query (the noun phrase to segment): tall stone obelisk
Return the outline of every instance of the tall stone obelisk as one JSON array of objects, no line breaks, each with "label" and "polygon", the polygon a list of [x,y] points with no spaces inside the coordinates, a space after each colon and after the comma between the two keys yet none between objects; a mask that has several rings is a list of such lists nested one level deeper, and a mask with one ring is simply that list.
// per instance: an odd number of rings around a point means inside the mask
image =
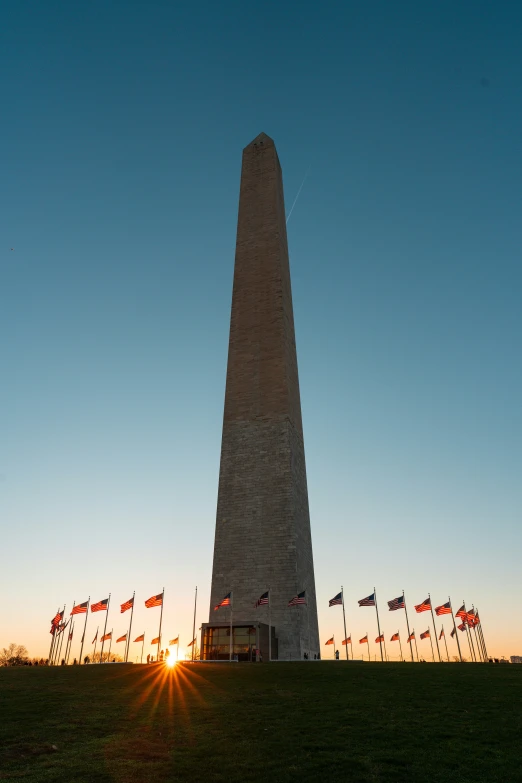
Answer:
[{"label": "tall stone obelisk", "polygon": [[[220,619],[213,608],[229,591],[233,590],[233,621],[258,619],[267,623],[266,607],[254,610],[254,602],[269,588],[271,597],[271,621],[278,639],[279,659],[302,659],[309,650],[312,656],[320,651],[303,435],[281,167],[273,140],[262,132],[243,152],[221,457],[210,610],[210,622]],[[288,607],[289,600],[304,589],[307,605]]]}]

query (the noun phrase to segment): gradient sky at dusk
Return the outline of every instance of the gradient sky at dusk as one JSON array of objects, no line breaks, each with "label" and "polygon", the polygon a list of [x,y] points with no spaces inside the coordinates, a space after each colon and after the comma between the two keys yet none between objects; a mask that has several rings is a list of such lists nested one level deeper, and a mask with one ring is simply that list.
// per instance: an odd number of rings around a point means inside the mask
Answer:
[{"label": "gradient sky at dusk", "polygon": [[[48,623],[59,604],[104,599],[110,591],[114,607],[137,591],[134,632],[156,635],[158,610],[144,610],[143,601],[166,586],[164,635],[191,638],[194,585],[199,586],[198,626],[208,613],[241,156],[241,149],[262,130],[275,139],[283,169],[288,212],[308,169],[309,173],[288,226],[321,640],[342,638],[342,611],[328,608],[328,599],[345,586],[348,632],[377,637],[374,612],[355,603],[377,587],[385,638],[406,624],[384,604],[405,589],[412,624],[419,634],[431,622],[427,614],[414,617],[413,605],[431,593],[433,602],[478,605],[490,653],[522,654],[521,608],[522,410],[521,212],[522,202],[522,7],[509,2],[292,3],[54,2],[17,1],[5,10],[1,39],[2,171],[0,201],[0,648],[15,640],[41,656],[49,649]],[[108,622],[118,636],[125,631],[127,619],[113,611]],[[89,617],[88,643],[101,615]]]}]

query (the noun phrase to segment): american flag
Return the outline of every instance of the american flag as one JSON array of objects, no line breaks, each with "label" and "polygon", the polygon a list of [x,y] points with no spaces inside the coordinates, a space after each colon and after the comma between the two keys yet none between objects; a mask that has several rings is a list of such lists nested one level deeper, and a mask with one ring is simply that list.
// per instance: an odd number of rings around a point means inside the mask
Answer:
[{"label": "american flag", "polygon": [[407,640],[407,644],[408,643],[415,639],[415,634],[413,631],[409,636]]},{"label": "american flag", "polygon": [[375,606],[375,593],[369,596],[358,601],[359,606],[362,607],[371,606]]},{"label": "american flag", "polygon": [[452,629],[450,636],[453,637],[455,634],[455,629],[456,628]]},{"label": "american flag", "polygon": [[366,634],[366,636],[359,640],[360,645],[361,644],[369,642],[368,641],[368,637]]},{"label": "american flag", "polygon": [[133,607],[134,600],[134,596],[127,601],[121,604],[121,613],[123,613],[129,609]]},{"label": "american flag", "polygon": [[96,634],[92,642],[93,645],[97,640],[98,636],[98,629],[96,633]]},{"label": "american flag", "polygon": [[139,636],[134,640],[135,644],[137,642],[143,642],[144,640],[144,634],[143,634]]},{"label": "american flag", "polygon": [[163,602],[163,593],[151,597],[151,598],[145,601],[145,605],[147,608],[151,608],[159,606],[161,606]]},{"label": "american flag", "polygon": [[465,631],[465,629],[466,627],[464,622],[457,626],[460,631]]},{"label": "american flag", "polygon": [[478,610],[476,611],[475,620],[475,625],[477,625],[481,622],[480,621]]},{"label": "american flag", "polygon": [[342,641],[342,645],[352,644],[351,640],[351,636],[346,639]]},{"label": "american flag", "polygon": [[107,634],[103,635],[100,640],[101,642],[108,640],[112,638],[112,631]]},{"label": "american flag", "polygon": [[155,637],[157,638],[152,639],[150,644],[152,645],[159,644],[160,640],[160,637]]},{"label": "american flag", "polygon": [[269,603],[269,591],[268,591],[264,593],[263,593],[254,605],[254,609],[262,605],[268,605]]},{"label": "american flag", "polygon": [[467,619],[467,613],[464,604],[463,604],[461,608],[456,612],[456,617],[461,617],[463,621]]},{"label": "american flag", "polygon": [[334,643],[334,639],[333,635],[330,639],[325,642],[325,646],[328,645],[333,645]]},{"label": "american flag", "polygon": [[119,637],[116,641],[118,643],[124,641],[126,641],[127,637],[127,633],[126,632],[123,636]]},{"label": "american flag", "polygon": [[431,598],[429,597],[426,599],[420,604],[419,605],[415,605],[415,609],[417,613],[419,613],[430,610],[431,608]]},{"label": "american flag", "polygon": [[399,639],[399,633],[394,633],[396,634],[393,634],[390,640],[391,641],[398,641]]},{"label": "american flag", "polygon": [[430,638],[430,633],[429,628],[427,631],[420,634],[420,639],[423,639]]},{"label": "american flag", "polygon": [[342,605],[342,591],[339,593],[331,599],[329,601],[329,607],[336,605]]},{"label": "american flag", "polygon": [[289,601],[288,606],[293,606],[297,605],[306,604],[306,600],[305,593],[307,591],[301,591],[303,592],[299,593]]},{"label": "american flag", "polygon": [[169,642],[169,646],[177,645],[179,642],[179,636]]},{"label": "american flag", "polygon": [[469,611],[468,614],[468,625],[469,623],[470,627],[474,627],[476,623],[475,620],[475,614],[473,611]]},{"label": "american flag", "polygon": [[382,634],[376,638],[375,641],[377,643],[384,642],[384,635]]},{"label": "american flag", "polygon": [[405,608],[405,605],[404,596],[400,596],[390,601],[388,601],[389,610],[392,611]]},{"label": "american flag", "polygon": [[450,614],[451,612],[451,605],[449,601],[448,602],[442,605],[435,608],[435,612],[437,616],[440,616],[446,614]]},{"label": "american flag", "polygon": [[439,640],[441,640],[444,635],[445,637],[444,629],[442,628],[439,635]]},{"label": "american flag", "polygon": [[214,608],[214,610],[217,610],[222,607],[230,606],[231,604],[231,592],[229,592],[222,600],[221,602],[217,604]]},{"label": "american flag", "polygon": [[87,613],[88,609],[88,601],[85,602],[74,606],[70,614],[73,615],[84,613]]},{"label": "american flag", "polygon": [[196,638],[195,638],[186,646],[189,647],[193,646],[196,642]]},{"label": "american flag", "polygon": [[53,618],[51,622],[52,627],[53,626],[57,626],[59,624],[63,617],[63,609],[61,612],[57,612],[55,616]]},{"label": "american flag", "polygon": [[108,603],[108,599],[105,599],[97,603],[91,605],[91,612],[96,612],[98,611],[107,610]]}]

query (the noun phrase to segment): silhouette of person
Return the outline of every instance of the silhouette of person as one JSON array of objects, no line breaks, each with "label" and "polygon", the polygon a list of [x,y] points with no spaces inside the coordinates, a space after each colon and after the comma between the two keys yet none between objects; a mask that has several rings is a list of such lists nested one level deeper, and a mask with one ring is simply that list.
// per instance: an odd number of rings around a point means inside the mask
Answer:
[{"label": "silhouette of person", "polygon": [[339,650],[336,650],[335,653],[335,659],[338,660],[339,660]]},{"label": "silhouette of person", "polygon": [[151,663],[150,662],[150,659],[151,657],[149,653],[147,656],[147,664]]},{"label": "silhouette of person", "polygon": [[160,653],[160,659],[159,657],[160,662],[163,662],[164,656],[164,652],[162,649]]}]

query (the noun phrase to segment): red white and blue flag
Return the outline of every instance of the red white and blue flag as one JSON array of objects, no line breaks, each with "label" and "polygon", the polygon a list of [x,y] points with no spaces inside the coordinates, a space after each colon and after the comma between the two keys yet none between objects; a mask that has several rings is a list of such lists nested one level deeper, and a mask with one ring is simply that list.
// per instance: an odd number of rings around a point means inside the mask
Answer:
[{"label": "red white and blue flag", "polygon": [[108,604],[108,599],[105,599],[97,603],[91,605],[91,612],[95,612],[105,610],[107,610]]},{"label": "red white and blue flag", "polygon": [[440,616],[446,614],[450,614],[451,612],[451,605],[449,601],[448,602],[442,605],[435,608],[435,612],[437,616]]},{"label": "red white and blue flag", "polygon": [[430,638],[430,633],[429,628],[427,631],[420,634],[420,639],[423,639]]},{"label": "red white and blue flag", "polygon": [[302,591],[302,592],[298,594],[289,601],[288,606],[294,606],[304,604],[308,603],[306,601],[305,592],[307,591]]},{"label": "red white and blue flag", "polygon": [[467,613],[464,604],[463,604],[461,608],[456,612],[456,617],[460,617],[463,621],[467,620]]},{"label": "red white and blue flag", "polygon": [[230,591],[222,600],[221,602],[217,604],[214,608],[214,610],[216,610],[222,607],[231,606],[231,597],[232,593]]},{"label": "red white and blue flag", "polygon": [[254,608],[256,608],[262,605],[268,605],[269,603],[269,591],[268,591],[263,594],[260,597],[254,604]]},{"label": "red white and blue flag", "polygon": [[375,641],[377,643],[384,642],[384,635],[382,634],[376,638]]},{"label": "red white and blue flag", "polygon": [[325,646],[328,645],[333,645],[334,643],[334,639],[333,635],[330,639],[325,642]]},{"label": "red white and blue flag", "polygon": [[399,639],[399,633],[394,633],[396,634],[393,634],[390,640],[391,641],[398,641]]},{"label": "red white and blue flag", "polygon": [[440,640],[445,636],[444,629],[442,628],[439,635],[439,640]]},{"label": "red white and blue flag", "polygon": [[133,608],[134,601],[134,597],[132,597],[132,598],[125,602],[121,604],[121,613],[123,613],[129,609]]},{"label": "red white and blue flag", "polygon": [[124,641],[126,641],[127,637],[127,633],[126,633],[120,637],[115,641],[118,643]]},{"label": "red white and blue flag", "polygon": [[369,596],[358,601],[359,606],[362,607],[371,606],[375,606],[375,593]]},{"label": "red white and blue flag", "polygon": [[430,610],[431,608],[431,598],[429,597],[426,599],[420,604],[419,605],[415,605],[415,609],[417,613],[419,613]]},{"label": "red white and blue flag", "polygon": [[392,611],[405,608],[405,605],[404,596],[400,596],[390,601],[388,601],[389,610]]},{"label": "red white and blue flag", "polygon": [[369,642],[368,641],[368,637],[366,634],[366,636],[359,640],[360,645],[361,644]]},{"label": "red white and blue flag", "polygon": [[151,608],[159,606],[161,606],[163,602],[163,593],[153,596],[145,601],[145,604],[146,608]]},{"label": "red white and blue flag", "polygon": [[329,607],[337,605],[342,605],[342,591],[339,593],[331,599],[329,601]]},{"label": "red white and blue flag", "polygon": [[415,634],[413,631],[409,636],[407,640],[407,643],[409,643],[413,640],[415,640]]},{"label": "red white and blue flag", "polygon": [[342,645],[352,644],[351,637],[351,636],[346,639],[342,641]]},{"label": "red white and blue flag", "polygon": [[84,613],[87,613],[88,609],[88,601],[85,602],[74,606],[70,614],[73,615]]}]

